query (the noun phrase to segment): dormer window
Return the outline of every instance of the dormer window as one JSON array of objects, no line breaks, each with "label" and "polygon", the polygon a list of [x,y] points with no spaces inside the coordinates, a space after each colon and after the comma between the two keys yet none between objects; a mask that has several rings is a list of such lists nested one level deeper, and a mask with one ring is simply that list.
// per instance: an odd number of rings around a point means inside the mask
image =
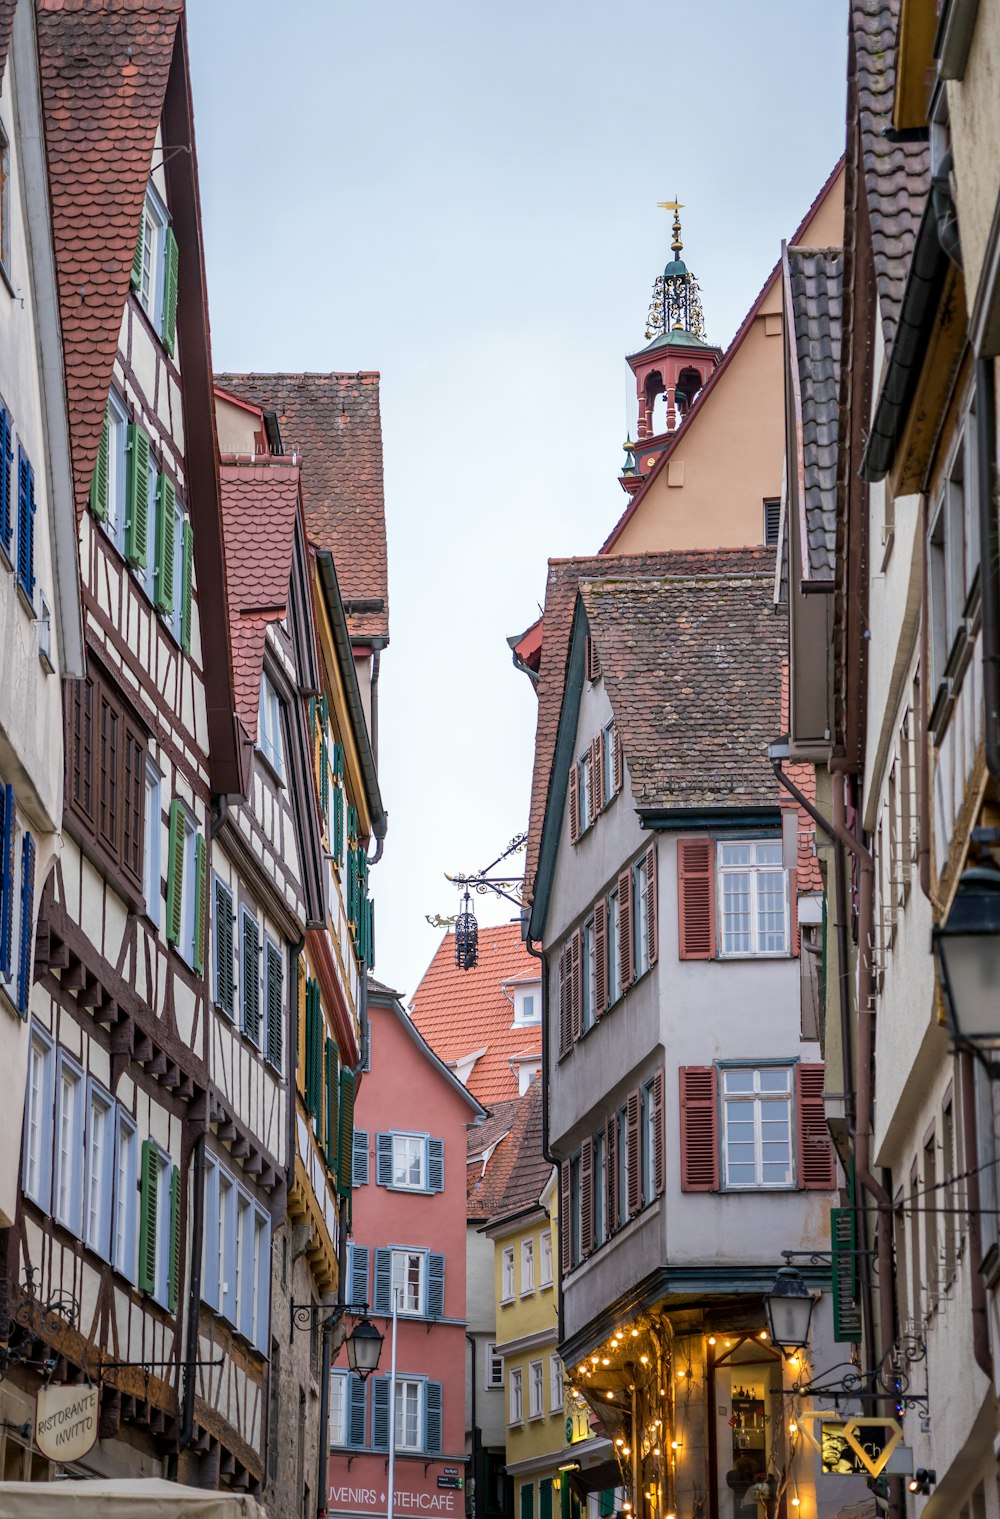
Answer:
[{"label": "dormer window", "polygon": [[176,324],[178,270],[178,250],[176,240],[170,227],[168,210],[151,181],[147,189],[132,268],[131,283],[138,299],[171,358],[174,352]]},{"label": "dormer window", "polygon": [[279,778],[283,778],[283,755],[281,725],[281,700],[268,674],[264,671],[261,681],[258,735],[258,747]]},{"label": "dormer window", "polygon": [[540,983],[530,983],[523,986],[511,987],[509,996],[512,992],[514,1009],[514,1024],[518,1026],[527,1026],[538,1025],[541,1021],[541,1006]]}]

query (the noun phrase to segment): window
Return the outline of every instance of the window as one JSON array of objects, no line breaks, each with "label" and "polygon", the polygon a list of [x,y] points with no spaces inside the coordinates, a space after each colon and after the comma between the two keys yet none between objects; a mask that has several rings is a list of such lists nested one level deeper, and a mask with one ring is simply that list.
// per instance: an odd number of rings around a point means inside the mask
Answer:
[{"label": "window", "polygon": [[782,843],[775,840],[718,843],[721,946],[721,955],[776,955],[789,953],[789,938],[786,875],[782,862]]},{"label": "window", "polygon": [[627,1106],[623,1106],[617,1113],[617,1214],[620,1225],[624,1225],[630,1215],[628,1192],[629,1160],[629,1134],[627,1116]]},{"label": "window", "polygon": [[572,1264],[577,1264],[583,1259],[582,1236],[581,1183],[581,1156],[579,1150],[570,1160],[570,1183],[571,1213],[569,1222],[570,1230],[570,1249]]},{"label": "window", "polygon": [[509,1423],[514,1426],[523,1422],[522,1379],[522,1368],[511,1368],[509,1382]]},{"label": "window", "polygon": [[423,1447],[422,1412],[424,1383],[416,1380],[400,1379],[396,1382],[395,1399],[395,1432],[396,1450],[420,1451]]},{"label": "window", "polygon": [[262,675],[260,693],[258,727],[258,747],[280,779],[283,776],[282,717],[282,702],[266,670]]},{"label": "window", "polygon": [[781,504],[780,499],[764,500],[763,506],[764,514],[764,545],[769,546],[777,546],[779,539],[781,512]]},{"label": "window", "polygon": [[550,1412],[562,1414],[564,1406],[564,1392],[562,1366],[560,1359],[557,1355],[550,1355]]},{"label": "window", "polygon": [[[270,938],[265,938],[265,970],[266,1057],[269,1063],[280,1071],[282,1064],[284,1004],[283,994],[284,960],[280,947]],[[335,1147],[336,1135],[330,1134],[329,1141],[331,1149]]]},{"label": "window", "polygon": [[147,806],[146,742],[138,726],[133,722],[113,690],[96,673],[83,681],[67,683],[69,739],[67,759],[69,801],[75,813],[87,825],[87,830],[137,893],[143,889],[144,847],[144,823]]},{"label": "window", "polygon": [[206,1163],[204,1249],[202,1268],[202,1300],[221,1314],[251,1343],[263,1351],[268,1343],[270,1276],[270,1216],[212,1156]]},{"label": "window", "polygon": [[656,1123],[655,1112],[654,1083],[651,1079],[642,1089],[640,1122],[641,1126],[641,1175],[642,1197],[644,1203],[652,1202],[656,1195],[656,1182],[654,1172],[654,1163],[656,1152]]},{"label": "window", "polygon": [[44,593],[39,589],[38,596],[38,613],[36,622],[37,632],[37,646],[39,658],[50,673],[54,673],[55,668],[52,656],[51,631],[51,608]]},{"label": "window", "polygon": [[86,1244],[106,1259],[111,1259],[111,1239],[112,1205],[115,1169],[115,1105],[111,1097],[91,1082],[89,1086],[86,1138],[84,1236]]},{"label": "window", "polygon": [[54,1217],[78,1236],[81,1232],[82,1187],[81,1164],[84,1136],[84,1083],[81,1069],[64,1051],[59,1050],[56,1096],[56,1157]]},{"label": "window", "polygon": [[198,832],[194,817],[183,801],[175,798],[170,805],[168,837],[167,896],[167,938],[192,968],[201,973],[204,965],[206,866],[206,849],[204,836]]},{"label": "window", "polygon": [[792,1157],[792,1134],[791,1067],[723,1069],[723,1148],[726,1186],[730,1188],[753,1187],[791,1187],[794,1183]]},{"label": "window", "polygon": [[426,1187],[425,1157],[425,1139],[421,1136],[398,1134],[392,1134],[392,1185],[400,1188],[422,1190]]},{"label": "window", "polygon": [[[13,563],[13,508],[12,497],[13,425],[12,417],[5,405],[0,400],[0,546],[9,565]],[[0,201],[2,197],[4,187],[0,185]]]},{"label": "window", "polygon": [[595,921],[592,916],[584,925],[582,933],[582,993],[581,1026],[584,1033],[595,1024],[597,1002]]},{"label": "window", "polygon": [[138,1161],[138,1145],[136,1124],[119,1106],[116,1113],[114,1222],[112,1256],[113,1267],[135,1283]]},{"label": "window", "polygon": [[49,1210],[51,1191],[52,1159],[52,1127],[55,1057],[52,1039],[40,1028],[34,1025],[31,1029],[26,1101],[24,1170],[24,1192],[45,1211]]},{"label": "window", "polygon": [[444,1187],[444,1140],[424,1135],[397,1132],[376,1134],[376,1180],[378,1185],[407,1191],[442,1192]]},{"label": "window", "polygon": [[978,526],[978,509],[976,419],[974,403],[969,406],[941,492],[932,509],[928,545],[929,617],[931,668],[930,690],[932,704],[963,624],[966,603],[977,574],[981,555]]},{"label": "window", "polygon": [[589,752],[577,761],[579,780],[579,805],[580,829],[581,833],[590,826],[592,802],[591,791],[592,782],[591,763],[591,753]]},{"label": "window", "polygon": [[620,917],[618,893],[616,889],[608,897],[608,912],[607,935],[609,1006],[619,1000],[623,992],[620,944]]},{"label": "window", "polygon": [[633,955],[634,972],[636,979],[644,973],[650,966],[649,949],[649,859],[644,855],[633,867],[634,938]]},{"label": "window", "polygon": [[503,1357],[499,1355],[495,1344],[487,1344],[485,1348],[485,1385],[487,1389],[503,1388]]},{"label": "window", "polygon": [[124,401],[113,389],[109,395],[105,424],[106,436],[101,441],[99,458],[91,494],[91,508],[103,523],[106,533],[121,554],[125,552],[125,534],[127,514],[127,478],[129,418]]},{"label": "window", "polygon": [[424,1311],[426,1285],[425,1280],[426,1254],[421,1250],[415,1251],[392,1250],[391,1277],[393,1299],[400,1314],[421,1315]]},{"label": "window", "polygon": [[172,1177],[175,1170],[168,1155],[158,1150],[156,1160],[155,1183],[156,1193],[155,1216],[155,1243],[156,1259],[154,1297],[162,1306],[169,1307],[171,1302],[170,1279],[173,1254],[173,1236]]},{"label": "window", "polygon": [[158,331],[162,319],[165,278],[165,258],[168,215],[165,205],[151,182],[147,189],[136,259],[138,266],[137,297],[155,327]]},{"label": "window", "polygon": [[502,1252],[501,1263],[501,1300],[505,1302],[511,1301],[515,1294],[515,1279],[514,1246],[505,1246]]},{"label": "window", "polygon": [[540,1243],[541,1247],[540,1254],[540,1287],[551,1287],[553,1283],[553,1258],[552,1235],[550,1228],[542,1231]]},{"label": "window", "polygon": [[161,837],[162,819],[160,793],[161,775],[151,760],[147,760],[145,774],[145,800],[143,824],[142,884],[147,916],[158,927],[160,920],[161,894]]},{"label": "window", "polygon": [[539,988],[537,983],[513,989],[514,1015],[513,1022],[515,1026],[537,1026],[541,1020]]},{"label": "window", "polygon": [[18,585],[34,611],[34,521],[36,509],[34,472],[27,455],[19,444],[18,453],[17,515],[17,538],[15,566]]},{"label": "window", "polygon": [[521,1296],[534,1292],[534,1239],[524,1239],[521,1244]]},{"label": "window", "polygon": [[241,922],[240,943],[240,976],[242,1011],[242,1030],[258,1048],[260,1043],[261,951],[261,935],[256,915],[244,907],[240,915]]},{"label": "window", "polygon": [[614,721],[612,720],[603,729],[601,739],[603,747],[603,771],[604,789],[602,801],[604,806],[610,804],[616,793],[615,763],[617,739]]},{"label": "window", "polygon": [[[347,1445],[347,1394],[348,1374],[333,1372],[330,1379],[329,1418],[329,1438],[331,1447]],[[272,1434],[271,1438],[275,1440],[276,1430]]]},{"label": "window", "polygon": [[9,191],[9,151],[8,138],[0,126],[0,262],[9,275],[10,269]]},{"label": "window", "polygon": [[529,1418],[536,1418],[541,1417],[544,1411],[544,1388],[543,1365],[541,1359],[529,1362]]}]

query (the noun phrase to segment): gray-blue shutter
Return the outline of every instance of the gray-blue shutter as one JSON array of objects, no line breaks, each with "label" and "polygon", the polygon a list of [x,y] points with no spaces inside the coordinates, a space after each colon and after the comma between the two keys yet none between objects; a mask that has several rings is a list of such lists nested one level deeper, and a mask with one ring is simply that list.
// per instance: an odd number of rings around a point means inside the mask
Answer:
[{"label": "gray-blue shutter", "polygon": [[366,1401],[366,1385],[359,1377],[352,1375],[348,1378],[349,1399],[348,1416],[348,1443],[354,1447],[363,1447],[365,1443]]},{"label": "gray-blue shutter", "polygon": [[440,1382],[428,1381],[425,1385],[425,1449],[428,1454],[440,1454],[442,1447],[442,1386]]},{"label": "gray-blue shutter", "polygon": [[368,1304],[369,1256],[369,1248],[353,1244],[349,1248],[349,1270],[350,1302],[356,1306]]},{"label": "gray-blue shutter", "polygon": [[444,1188],[444,1141],[439,1138],[429,1138],[428,1143],[428,1187],[431,1192],[442,1192]]},{"label": "gray-blue shutter", "polygon": [[382,1376],[374,1379],[373,1392],[373,1415],[372,1448],[376,1450],[388,1451],[389,1438],[389,1377]]},{"label": "gray-blue shutter", "polygon": [[428,1260],[427,1315],[433,1319],[441,1319],[444,1314],[444,1284],[445,1258],[443,1254],[430,1253]]},{"label": "gray-blue shutter", "polygon": [[381,1186],[390,1186],[392,1181],[392,1133],[378,1133],[376,1137],[377,1184]]},{"label": "gray-blue shutter", "polygon": [[369,1183],[369,1164],[368,1131],[362,1130],[355,1130],[353,1135],[352,1180],[354,1188]]},{"label": "gray-blue shutter", "polygon": [[376,1313],[390,1315],[392,1311],[392,1253],[389,1249],[377,1248],[375,1254],[373,1307]]}]

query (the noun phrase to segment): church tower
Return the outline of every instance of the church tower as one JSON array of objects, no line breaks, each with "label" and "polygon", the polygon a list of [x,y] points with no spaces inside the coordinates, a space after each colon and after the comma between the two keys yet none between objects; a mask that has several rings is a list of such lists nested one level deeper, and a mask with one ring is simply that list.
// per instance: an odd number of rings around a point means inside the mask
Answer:
[{"label": "church tower", "polygon": [[626,358],[635,377],[638,405],[637,440],[625,442],[626,463],[619,481],[629,494],[637,490],[681,423],[722,356],[722,350],[706,341],[699,285],[683,261],[680,216],[681,204],[676,201],[659,203],[662,208],[673,211],[671,258],[655,281],[647,321],[646,346]]}]

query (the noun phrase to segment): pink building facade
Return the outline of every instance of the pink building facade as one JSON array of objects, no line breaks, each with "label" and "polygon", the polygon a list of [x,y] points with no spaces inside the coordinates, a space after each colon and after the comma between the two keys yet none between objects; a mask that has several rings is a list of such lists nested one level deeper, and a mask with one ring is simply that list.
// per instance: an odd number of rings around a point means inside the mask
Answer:
[{"label": "pink building facade", "polygon": [[368,1003],[370,1030],[368,1067],[360,1082],[355,1111],[353,1226],[344,1292],[351,1305],[368,1304],[370,1317],[385,1337],[379,1370],[364,1383],[348,1371],[344,1350],[335,1358],[331,1380],[329,1514],[360,1519],[387,1512],[390,1414],[391,1314],[395,1294],[398,1316],[395,1415],[395,1514],[418,1513],[460,1519],[464,1515],[466,1315],[466,1157],[468,1128],[484,1118],[484,1110],[422,1038],[394,993],[370,982]]}]

